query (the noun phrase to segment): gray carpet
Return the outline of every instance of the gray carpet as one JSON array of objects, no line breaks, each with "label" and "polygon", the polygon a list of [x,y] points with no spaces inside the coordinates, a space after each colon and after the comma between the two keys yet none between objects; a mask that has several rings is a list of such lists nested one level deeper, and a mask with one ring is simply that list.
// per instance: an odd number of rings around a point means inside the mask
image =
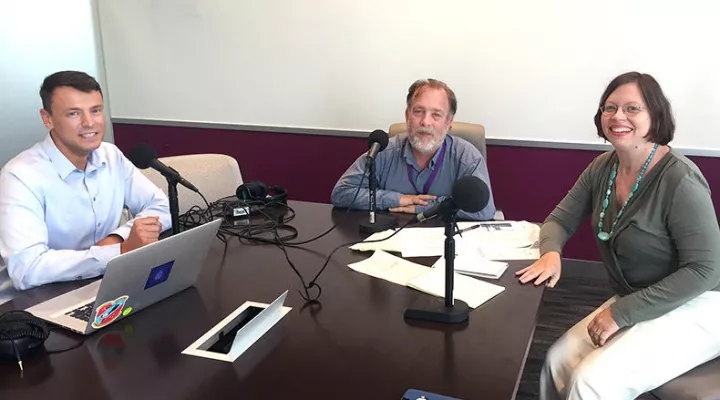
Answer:
[{"label": "gray carpet", "polygon": [[606,278],[602,271],[577,269],[573,271],[563,271],[564,275],[554,289],[546,290],[540,311],[533,341],[529,353],[519,387],[516,399],[521,400],[533,400],[538,398],[538,390],[540,371],[548,348],[569,328],[579,321],[613,295]]}]

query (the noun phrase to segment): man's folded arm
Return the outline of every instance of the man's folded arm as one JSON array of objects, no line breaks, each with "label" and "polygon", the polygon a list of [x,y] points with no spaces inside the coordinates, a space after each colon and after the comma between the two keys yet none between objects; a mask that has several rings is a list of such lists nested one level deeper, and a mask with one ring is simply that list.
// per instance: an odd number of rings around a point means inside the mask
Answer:
[{"label": "man's folded arm", "polygon": [[44,213],[42,205],[36,195],[11,173],[5,173],[0,176],[0,238],[0,255],[14,286],[21,290],[51,282],[93,277],[102,274],[107,263],[110,259],[120,254],[120,245],[94,246],[86,250],[49,250],[48,245],[48,230],[44,220]]},{"label": "man's folded arm", "polygon": [[[369,210],[369,184],[367,175],[363,179],[366,163],[366,158],[363,154],[354,162],[337,182],[332,192],[331,199],[333,205],[337,207],[349,208],[365,210]],[[376,192],[376,206],[377,210],[386,210],[390,208],[399,206],[402,193],[389,190],[384,190],[378,189]],[[358,191],[361,180],[362,180],[362,185]],[[357,197],[353,200],[357,191]]]},{"label": "man's folded arm", "polygon": [[124,156],[120,155],[122,158],[123,171],[125,178],[124,182],[125,188],[125,195],[124,204],[133,216],[131,220],[117,228],[111,233],[119,236],[125,241],[128,237],[133,223],[135,219],[151,216],[159,216],[163,231],[171,228],[171,219],[169,211],[169,201],[167,196],[144,175]]}]

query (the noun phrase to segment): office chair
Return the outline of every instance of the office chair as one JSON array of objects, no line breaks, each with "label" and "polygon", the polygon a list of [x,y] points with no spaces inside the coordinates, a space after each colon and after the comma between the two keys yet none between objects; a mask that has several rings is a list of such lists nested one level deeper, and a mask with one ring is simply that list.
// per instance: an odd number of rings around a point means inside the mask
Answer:
[{"label": "office chair", "polygon": [[[483,157],[487,160],[485,136],[485,129],[483,125],[471,123],[457,122],[453,122],[449,133],[454,136],[459,137],[466,140],[475,146],[479,150]],[[407,131],[406,124],[405,122],[391,124],[388,130],[389,137],[392,137],[396,135]]]},{"label": "office chair", "polygon": [[[243,183],[241,172],[238,163],[233,157],[219,154],[194,154],[159,158],[160,161],[178,171],[182,177],[195,185],[210,203],[222,198],[234,195],[238,186]],[[179,211],[181,215],[195,205],[205,208],[203,201],[197,194],[178,184]],[[149,168],[140,171],[166,194],[168,189],[167,180],[158,172]]]}]

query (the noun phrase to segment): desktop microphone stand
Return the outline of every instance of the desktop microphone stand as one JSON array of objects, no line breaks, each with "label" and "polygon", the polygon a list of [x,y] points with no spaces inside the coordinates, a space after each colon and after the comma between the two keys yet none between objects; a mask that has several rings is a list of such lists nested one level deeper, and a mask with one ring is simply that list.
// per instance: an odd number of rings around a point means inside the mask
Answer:
[{"label": "desktop microphone stand", "polygon": [[396,226],[397,222],[395,218],[391,216],[383,214],[376,214],[376,175],[374,159],[369,157],[368,157],[367,162],[369,185],[369,208],[370,212],[368,221],[360,223],[360,231],[363,233],[374,233],[384,231],[392,228]]},{"label": "desktop microphone stand", "polygon": [[177,187],[178,181],[172,178],[166,176],[168,184],[168,191],[169,205],[171,217],[172,227],[172,235],[180,233],[179,218],[179,211],[178,192]]},{"label": "desktop microphone stand", "polygon": [[459,323],[467,321],[469,317],[469,307],[464,301],[454,301],[454,270],[455,248],[454,236],[456,233],[456,216],[457,210],[453,210],[442,217],[445,223],[445,247],[444,251],[445,265],[445,297],[443,301],[435,297],[427,298],[423,298],[421,303],[416,307],[407,309],[404,314],[404,319],[414,319],[434,322],[447,323]]}]

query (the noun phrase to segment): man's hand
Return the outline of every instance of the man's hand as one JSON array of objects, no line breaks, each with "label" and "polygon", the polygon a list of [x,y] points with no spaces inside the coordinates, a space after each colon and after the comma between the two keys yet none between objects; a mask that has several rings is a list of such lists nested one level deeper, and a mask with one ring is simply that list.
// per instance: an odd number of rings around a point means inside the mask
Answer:
[{"label": "man's hand", "polygon": [[128,252],[154,242],[158,241],[162,228],[162,227],[157,216],[134,219],[128,239],[121,244],[121,254]]},{"label": "man's hand", "polygon": [[603,346],[607,341],[611,337],[620,329],[612,316],[610,307],[607,307],[597,314],[588,325],[587,330],[592,342],[597,346]]},{"label": "man's hand", "polygon": [[406,195],[401,195],[399,206],[390,208],[389,211],[394,212],[399,212],[416,214],[416,205],[426,206],[428,205],[428,201],[435,200],[437,196],[431,195],[422,194],[414,195]]}]

